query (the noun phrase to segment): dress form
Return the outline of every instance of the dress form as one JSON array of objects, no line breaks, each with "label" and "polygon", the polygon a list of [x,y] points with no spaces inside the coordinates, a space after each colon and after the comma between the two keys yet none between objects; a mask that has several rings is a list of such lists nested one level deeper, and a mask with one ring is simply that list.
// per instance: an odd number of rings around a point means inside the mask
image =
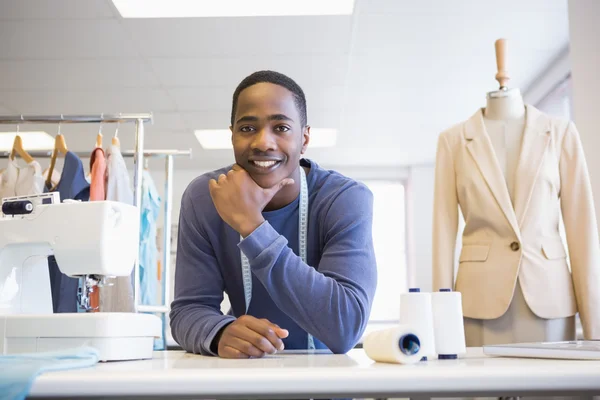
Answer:
[{"label": "dress form", "polygon": [[[509,194],[514,206],[515,182],[516,174],[526,122],[526,109],[519,89],[508,89],[507,84],[509,77],[505,67],[505,40],[501,39],[496,42],[496,52],[498,71],[496,78],[500,85],[499,90],[487,93],[486,107],[483,111],[483,121],[486,133],[494,150],[497,162],[505,178]],[[465,318],[465,333],[468,346],[479,346],[493,344],[500,344],[526,342],[574,340],[575,336],[575,324],[574,317],[553,319],[549,320],[538,317],[531,311],[522,292],[519,280],[517,281],[512,301],[506,313],[497,319],[483,320]]]},{"label": "dress form", "polygon": [[483,112],[485,129],[495,151],[498,164],[504,175],[511,200],[514,205],[515,181],[515,176],[521,148],[521,144],[525,125],[525,106],[519,89],[501,90],[488,93],[486,107]]}]

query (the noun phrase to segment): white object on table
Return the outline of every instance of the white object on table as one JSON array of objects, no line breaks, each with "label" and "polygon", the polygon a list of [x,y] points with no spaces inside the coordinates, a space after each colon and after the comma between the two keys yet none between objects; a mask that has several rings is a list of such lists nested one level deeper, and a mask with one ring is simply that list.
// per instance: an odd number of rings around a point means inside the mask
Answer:
[{"label": "white object on table", "polygon": [[425,293],[416,288],[410,288],[408,293],[401,294],[400,309],[400,324],[412,326],[419,330],[420,334],[419,338],[421,342],[421,355],[425,357],[432,357],[436,355],[434,332],[433,312],[432,310],[431,293]]},{"label": "white object on table", "polygon": [[600,340],[580,340],[578,341],[548,342],[526,343],[499,345],[492,345],[484,346],[483,350],[485,354],[491,355],[515,357],[538,358],[564,359],[585,360],[600,360]]},{"label": "white object on table", "polygon": [[378,362],[396,363],[403,364],[413,364],[419,362],[424,355],[422,351],[421,342],[421,334],[419,330],[409,325],[398,325],[394,327],[374,332],[367,335],[363,343],[364,350],[368,357]]}]

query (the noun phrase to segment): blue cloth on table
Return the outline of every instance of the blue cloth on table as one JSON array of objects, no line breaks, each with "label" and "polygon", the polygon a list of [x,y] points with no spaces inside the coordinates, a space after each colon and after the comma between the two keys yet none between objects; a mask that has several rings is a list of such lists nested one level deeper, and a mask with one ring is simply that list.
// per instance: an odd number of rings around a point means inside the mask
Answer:
[{"label": "blue cloth on table", "polygon": [[99,359],[99,353],[95,348],[89,347],[79,347],[81,348],[67,349],[58,351],[7,355],[0,355],[0,400],[22,400],[27,396],[36,377],[43,372],[81,368],[95,365]]}]

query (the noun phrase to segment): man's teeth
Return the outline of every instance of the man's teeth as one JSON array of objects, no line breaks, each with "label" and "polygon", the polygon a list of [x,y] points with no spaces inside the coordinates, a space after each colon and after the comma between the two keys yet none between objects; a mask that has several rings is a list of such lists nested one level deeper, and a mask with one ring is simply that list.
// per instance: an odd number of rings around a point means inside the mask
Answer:
[{"label": "man's teeth", "polygon": [[263,168],[267,168],[271,167],[277,163],[277,161],[254,161],[254,163],[258,166]]}]

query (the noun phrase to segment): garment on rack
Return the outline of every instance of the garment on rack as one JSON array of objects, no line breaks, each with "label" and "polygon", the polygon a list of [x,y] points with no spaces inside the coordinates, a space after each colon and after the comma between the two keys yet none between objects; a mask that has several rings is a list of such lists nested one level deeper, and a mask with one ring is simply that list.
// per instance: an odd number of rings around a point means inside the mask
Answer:
[{"label": "garment on rack", "polygon": [[16,159],[13,160],[9,159],[7,167],[0,175],[0,199],[7,197],[11,197],[24,195],[41,194],[44,190],[44,181],[42,175],[42,170],[40,165],[37,161],[33,161],[24,167],[20,167]]},{"label": "garment on rack", "polygon": [[100,201],[105,200],[106,194],[105,178],[106,170],[106,163],[104,150],[101,148],[95,148],[91,154],[90,163],[90,168],[91,172],[90,177],[91,178],[90,185],[90,201]]},{"label": "garment on rack", "polygon": [[[85,178],[84,168],[81,160],[75,153],[68,151],[65,156],[64,166],[62,171],[61,178],[55,191],[59,192],[61,200],[72,199],[84,201],[88,201],[90,196],[90,187]],[[78,279],[69,277],[60,271],[54,256],[50,256],[48,259],[54,313],[77,312],[77,305]],[[47,188],[49,192],[52,189]]]},{"label": "garment on rack", "polygon": [[[104,201],[106,192],[105,187],[105,179],[106,167],[105,154],[102,148],[97,147],[92,151],[90,159],[90,172],[89,179],[85,179],[90,185],[90,201]],[[101,290],[98,286],[94,286],[89,294],[89,303],[92,310],[99,311],[100,295]]]},{"label": "garment on rack", "polygon": [[26,398],[36,377],[44,372],[63,370],[68,370],[93,366],[98,362],[99,358],[98,352],[95,348],[87,347],[76,348],[52,352],[46,352],[10,355],[0,355],[0,399],[13,400],[21,400]]},{"label": "garment on rack", "polygon": [[[133,205],[133,193],[127,168],[125,161],[118,146],[110,146],[106,151],[106,200],[117,201]],[[105,312],[134,312],[134,296],[133,291],[132,276],[120,277],[108,279],[112,286],[103,286],[100,292],[100,311]]]},{"label": "garment on rack", "polygon": [[150,173],[144,169],[142,177],[141,221],[140,222],[140,254],[139,258],[140,274],[140,296],[141,304],[151,305],[157,303],[157,273],[158,251],[156,243],[157,233],[157,220],[159,212],[161,200]]},{"label": "garment on rack", "polygon": [[133,205],[134,202],[132,186],[130,180],[129,173],[127,169],[126,163],[118,146],[111,145],[107,150],[106,157],[107,157],[106,196],[106,200],[113,200]]}]

